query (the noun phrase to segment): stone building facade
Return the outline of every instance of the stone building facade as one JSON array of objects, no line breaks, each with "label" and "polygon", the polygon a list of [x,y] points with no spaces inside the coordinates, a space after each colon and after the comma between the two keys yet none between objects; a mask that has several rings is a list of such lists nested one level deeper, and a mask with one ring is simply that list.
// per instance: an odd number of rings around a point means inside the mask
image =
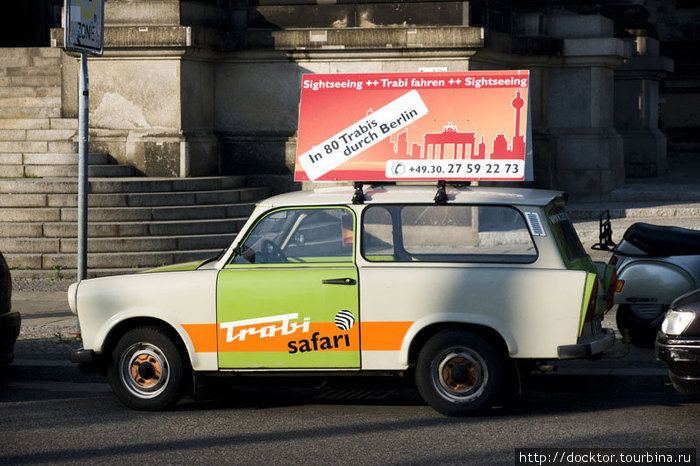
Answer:
[{"label": "stone building facade", "polygon": [[[180,177],[219,174],[247,174],[269,184],[276,190],[291,190],[300,84],[302,73],[397,72],[437,69],[455,71],[498,69],[529,69],[531,73],[531,122],[533,130],[535,186],[566,190],[578,200],[604,200],[630,176],[660,176],[666,172],[667,137],[659,128],[659,103],[683,107],[674,97],[660,97],[660,88],[676,95],[683,84],[681,99],[699,95],[695,82],[669,84],[674,62],[663,55],[654,21],[664,20],[658,2],[563,0],[472,1],[320,0],[105,0],[105,55],[89,61],[91,151],[110,153],[120,163],[133,165],[143,175]],[[62,113],[67,117],[77,116],[77,61],[66,54],[63,59]],[[680,134],[696,125],[688,118],[664,113],[665,125],[687,125]],[[53,29],[52,46],[62,46],[62,31]]]}]

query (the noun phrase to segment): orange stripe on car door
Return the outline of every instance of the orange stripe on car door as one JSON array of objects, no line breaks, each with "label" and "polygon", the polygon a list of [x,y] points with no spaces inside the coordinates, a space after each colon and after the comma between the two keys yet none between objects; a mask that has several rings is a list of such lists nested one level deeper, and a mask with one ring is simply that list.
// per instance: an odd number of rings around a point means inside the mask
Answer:
[{"label": "orange stripe on car door", "polygon": [[[361,344],[361,349],[365,351],[399,351],[406,333],[413,322],[363,322],[361,325],[361,332],[360,336]],[[217,345],[217,324],[183,324],[182,326],[188,334],[193,344],[195,352],[215,352],[218,350]],[[256,350],[264,350],[268,348],[256,348]]]}]

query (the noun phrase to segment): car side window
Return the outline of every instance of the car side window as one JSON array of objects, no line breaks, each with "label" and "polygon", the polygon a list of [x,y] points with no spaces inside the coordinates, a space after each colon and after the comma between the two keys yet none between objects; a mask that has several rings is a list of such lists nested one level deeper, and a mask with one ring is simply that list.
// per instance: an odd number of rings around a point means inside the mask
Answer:
[{"label": "car side window", "polygon": [[254,227],[234,256],[233,263],[240,264],[264,264],[320,262],[353,262],[354,228],[354,214],[347,208],[299,208],[275,211],[262,218]]},{"label": "car side window", "polygon": [[405,206],[371,206],[366,209],[363,218],[363,256],[370,261],[411,262],[415,261],[452,262],[530,263],[537,259],[537,252],[523,215],[514,208],[504,206],[434,205],[409,205]]},{"label": "car side window", "polygon": [[388,208],[381,206],[368,208],[365,212],[363,223],[364,225],[362,236],[362,243],[363,255],[371,260],[378,261],[393,261],[395,258],[395,252],[393,236],[394,230],[392,222],[392,216]]}]

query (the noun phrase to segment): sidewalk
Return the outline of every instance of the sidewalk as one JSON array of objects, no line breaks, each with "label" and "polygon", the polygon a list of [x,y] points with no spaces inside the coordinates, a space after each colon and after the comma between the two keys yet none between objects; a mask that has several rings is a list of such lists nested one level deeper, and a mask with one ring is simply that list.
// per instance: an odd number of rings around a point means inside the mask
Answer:
[{"label": "sidewalk", "polygon": [[12,309],[20,312],[22,319],[22,326],[18,341],[15,346],[15,361],[12,365],[18,365],[30,360],[37,361],[63,361],[68,362],[71,351],[81,345],[75,339],[76,329],[76,317],[71,312],[68,305],[66,291],[71,282],[67,280],[14,280],[13,284]]},{"label": "sidewalk", "polygon": [[[77,375],[77,366],[69,362],[70,351],[81,346],[75,338],[76,318],[69,310],[66,291],[71,282],[67,280],[18,280],[13,291],[13,308],[22,314],[22,329],[16,345],[15,360],[12,365],[15,373],[41,372],[54,374],[59,373]],[[528,384],[536,390],[595,391],[607,392],[628,391],[632,392],[647,391],[671,391],[665,365],[655,360],[653,349],[626,348],[618,339],[616,346],[609,351],[606,358],[596,361],[580,360],[558,361],[548,361],[555,370],[533,374]],[[602,326],[616,329],[614,311],[606,316]]]}]

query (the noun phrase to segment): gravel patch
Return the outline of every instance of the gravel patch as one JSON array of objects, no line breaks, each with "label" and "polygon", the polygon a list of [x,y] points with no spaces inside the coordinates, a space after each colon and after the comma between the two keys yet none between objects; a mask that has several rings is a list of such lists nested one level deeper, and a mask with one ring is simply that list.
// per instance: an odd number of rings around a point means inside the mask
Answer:
[{"label": "gravel patch", "polygon": [[20,338],[15,345],[15,359],[30,360],[38,359],[41,360],[69,360],[72,351],[81,347],[83,345],[74,338],[70,339],[56,337],[31,339],[24,339]]},{"label": "gravel patch", "polygon": [[18,278],[12,280],[13,290],[22,291],[67,291],[68,287],[75,281],[68,279],[40,279],[42,278],[34,279]]}]

